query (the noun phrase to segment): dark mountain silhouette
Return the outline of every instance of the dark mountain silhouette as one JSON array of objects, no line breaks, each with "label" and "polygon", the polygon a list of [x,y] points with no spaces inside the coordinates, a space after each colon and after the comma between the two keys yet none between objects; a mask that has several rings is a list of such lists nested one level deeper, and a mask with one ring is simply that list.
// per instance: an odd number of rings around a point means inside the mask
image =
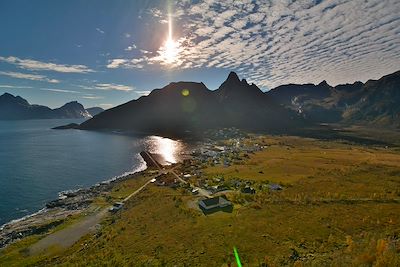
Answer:
[{"label": "dark mountain silhouette", "polygon": [[274,103],[254,84],[250,85],[244,80],[240,81],[237,75],[232,72],[224,83],[215,91],[208,90],[203,83],[185,82],[172,83],[161,89],[155,89],[149,95],[105,111],[93,118],[81,124],[80,128],[97,130],[102,129],[117,129],[145,133],[151,133],[173,135],[183,134],[188,132],[201,134],[204,130],[222,127],[235,127],[253,130],[271,130],[286,129],[302,125],[305,121],[294,112]]},{"label": "dark mountain silhouette", "polygon": [[87,111],[85,109],[81,104],[76,101],[70,102],[66,104],[59,108],[53,109],[46,106],[38,105],[31,105],[28,101],[24,99],[19,96],[14,96],[8,93],[4,93],[4,94],[0,96],[0,120],[13,120],[36,119],[49,119],[72,118],[92,118],[91,114]]},{"label": "dark mountain silhouette", "polygon": [[352,124],[369,124],[393,127],[400,127],[400,71],[385,76],[377,80],[370,80],[365,83],[357,82],[350,84],[338,85],[333,87],[324,82],[317,85],[311,84],[299,85],[293,84],[280,86],[266,93],[273,97],[274,101],[301,114],[305,118],[314,122],[338,122]]}]

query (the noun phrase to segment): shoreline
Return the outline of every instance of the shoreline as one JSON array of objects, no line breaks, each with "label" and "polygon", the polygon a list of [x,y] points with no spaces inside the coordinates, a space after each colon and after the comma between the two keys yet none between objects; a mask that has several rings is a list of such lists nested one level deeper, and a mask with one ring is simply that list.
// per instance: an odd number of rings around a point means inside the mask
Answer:
[{"label": "shoreline", "polygon": [[148,169],[149,163],[142,158],[144,163],[135,170],[125,172],[120,175],[111,178],[97,183],[88,187],[61,191],[58,194],[58,198],[50,201],[46,202],[44,207],[37,211],[19,218],[14,219],[1,225],[0,226],[0,249],[4,249],[8,245],[28,236],[45,232],[61,224],[70,216],[76,215],[88,210],[94,198],[103,193],[109,192],[117,183],[140,176],[142,174]]}]

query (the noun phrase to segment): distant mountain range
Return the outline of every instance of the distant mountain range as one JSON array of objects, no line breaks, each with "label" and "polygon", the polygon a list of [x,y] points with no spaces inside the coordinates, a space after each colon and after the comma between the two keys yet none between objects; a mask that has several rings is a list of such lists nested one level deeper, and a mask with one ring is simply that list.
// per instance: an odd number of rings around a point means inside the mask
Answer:
[{"label": "distant mountain range", "polygon": [[266,93],[276,102],[287,108],[295,111],[306,119],[313,122],[326,123],[335,122],[335,123],[358,124],[400,128],[400,71],[384,76],[378,80],[370,80],[365,83],[357,82],[350,84],[339,85],[334,87],[328,85],[325,81],[317,85],[311,84],[306,84],[302,85],[292,84],[280,86]]},{"label": "distant mountain range", "polygon": [[104,110],[102,108],[96,107],[85,109],[82,104],[75,101],[67,103],[60,108],[52,109],[46,106],[38,105],[32,105],[26,100],[19,96],[15,96],[9,93],[5,93],[0,96],[0,120],[13,120],[36,119],[51,119],[74,118],[91,118]]},{"label": "distant mountain range", "polygon": [[386,76],[378,80],[370,80],[365,83],[359,82],[332,87],[324,81],[317,85],[311,84],[292,84],[280,86],[267,92],[262,92],[256,85],[247,83],[244,79],[240,80],[236,73],[231,72],[225,82],[216,90],[209,90],[203,83],[185,82],[171,83],[163,88],[154,90],[148,95],[121,105],[103,112],[97,116],[84,122],[80,126],[74,125],[75,128],[95,130],[106,129],[115,129],[146,133],[169,134],[181,134],[185,132],[200,132],[210,128],[229,127],[235,127],[251,130],[277,130],[281,132],[289,132],[295,129],[319,123],[337,123],[378,125],[386,127],[400,127],[400,71]]},{"label": "distant mountain range", "polygon": [[0,119],[64,118],[91,118],[79,125],[69,125],[60,128],[72,128],[92,130],[120,130],[146,134],[180,135],[187,133],[201,133],[209,129],[225,127],[235,127],[243,129],[258,131],[276,131],[288,133],[294,130],[322,123],[361,124],[396,128],[400,128],[400,70],[377,80],[370,80],[365,83],[357,82],[350,84],[331,86],[324,81],[317,85],[311,84],[295,84],[283,85],[264,93],[254,84],[248,84],[245,79],[240,80],[236,73],[231,72],[228,77],[217,90],[209,90],[203,83],[187,82],[181,82],[171,83],[163,88],[154,90],[147,96],[141,97],[105,111],[100,108],[85,109],[79,102],[71,102],[57,109],[51,109],[45,106],[31,105],[21,97],[16,97],[6,93],[0,97]]}]

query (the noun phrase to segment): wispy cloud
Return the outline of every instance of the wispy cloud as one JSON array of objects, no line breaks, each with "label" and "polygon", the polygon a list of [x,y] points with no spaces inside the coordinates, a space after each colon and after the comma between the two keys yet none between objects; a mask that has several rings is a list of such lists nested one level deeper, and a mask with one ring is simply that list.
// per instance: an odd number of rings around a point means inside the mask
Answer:
[{"label": "wispy cloud", "polygon": [[134,90],[134,87],[130,86],[117,84],[111,83],[99,83],[94,86],[95,89],[104,90],[109,90],[126,91],[130,91]]},{"label": "wispy cloud", "polygon": [[93,72],[95,71],[84,65],[70,65],[60,64],[45,62],[29,59],[21,59],[17,57],[9,56],[11,57],[0,57],[0,61],[15,65],[21,68],[36,71],[52,71],[64,73],[86,73]]},{"label": "wispy cloud", "polygon": [[39,90],[48,91],[49,91],[61,93],[65,93],[80,94],[81,92],[70,90],[59,89],[51,88],[42,88]]},{"label": "wispy cloud", "polygon": [[53,79],[48,78],[47,76],[35,74],[29,74],[17,72],[10,72],[0,71],[0,75],[3,75],[8,76],[14,78],[20,79],[24,79],[36,81],[40,81],[52,83],[59,83],[59,80]]},{"label": "wispy cloud", "polygon": [[90,100],[104,99],[104,97],[100,96],[82,96],[83,99],[92,99]]},{"label": "wispy cloud", "polygon": [[152,92],[150,91],[136,91],[136,94],[140,96],[146,96],[150,94]]},{"label": "wispy cloud", "polygon": [[125,47],[125,51],[131,51],[137,48],[138,47],[134,44],[131,45],[126,48]]},{"label": "wispy cloud", "polygon": [[11,85],[1,85],[0,83],[0,88],[4,88],[15,89],[21,89],[19,88],[25,89],[29,89],[34,87],[29,86],[25,86]]},{"label": "wispy cloud", "polygon": [[[138,64],[139,68],[163,65],[182,69],[189,68],[221,68],[235,70],[247,78],[248,82],[254,82],[267,89],[285,83],[319,82],[324,79],[333,84],[373,78],[398,70],[400,63],[400,2],[396,0],[342,0],[264,1],[258,0],[234,1],[201,0],[199,1],[178,1],[174,9],[173,19],[180,22],[174,25],[182,25],[178,40],[180,50],[172,64],[167,64],[164,57],[165,47],[161,46],[153,55],[143,55],[135,60],[143,60]],[[109,68],[135,68],[130,59],[120,59],[109,61]],[[165,15],[160,9],[152,9],[147,12],[157,20],[165,19]]]},{"label": "wispy cloud", "polygon": [[103,104],[99,104],[99,106],[105,109],[108,109],[113,107],[115,105],[107,103],[101,103]]},{"label": "wispy cloud", "polygon": [[106,33],[104,32],[106,31],[101,30],[103,29],[97,28],[96,27],[96,31],[102,34]]},{"label": "wispy cloud", "polygon": [[[111,90],[122,91],[126,91],[126,92],[134,90],[134,87],[132,86],[118,84],[112,83],[98,83],[91,86],[83,85],[79,85],[82,89],[91,90]],[[91,94],[86,94],[89,95]]]},{"label": "wispy cloud", "polygon": [[112,69],[119,68],[141,69],[144,67],[144,63],[148,62],[148,57],[146,56],[141,57],[143,58],[125,59],[120,58],[109,60],[107,67],[108,68]]}]

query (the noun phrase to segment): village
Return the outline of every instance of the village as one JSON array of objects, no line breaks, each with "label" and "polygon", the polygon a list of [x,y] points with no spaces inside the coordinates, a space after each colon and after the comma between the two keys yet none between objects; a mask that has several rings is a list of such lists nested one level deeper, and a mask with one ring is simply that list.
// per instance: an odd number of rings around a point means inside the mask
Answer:
[{"label": "village", "polygon": [[[176,189],[181,188],[188,194],[194,195],[197,205],[188,205],[191,207],[200,210],[205,214],[209,214],[220,211],[232,212],[234,204],[229,199],[229,195],[233,193],[244,195],[254,195],[261,192],[282,191],[284,188],[281,184],[271,183],[266,179],[261,182],[257,182],[251,179],[231,178],[227,179],[222,174],[209,176],[202,170],[210,166],[218,166],[222,168],[226,168],[233,165],[244,164],[250,155],[268,148],[268,145],[264,143],[259,144],[249,136],[234,128],[228,128],[215,131],[209,133],[210,137],[198,148],[191,152],[191,158],[183,160],[183,162],[169,166],[174,172],[162,171],[152,182],[158,186],[165,186]],[[246,198],[247,201],[251,198]]]}]

